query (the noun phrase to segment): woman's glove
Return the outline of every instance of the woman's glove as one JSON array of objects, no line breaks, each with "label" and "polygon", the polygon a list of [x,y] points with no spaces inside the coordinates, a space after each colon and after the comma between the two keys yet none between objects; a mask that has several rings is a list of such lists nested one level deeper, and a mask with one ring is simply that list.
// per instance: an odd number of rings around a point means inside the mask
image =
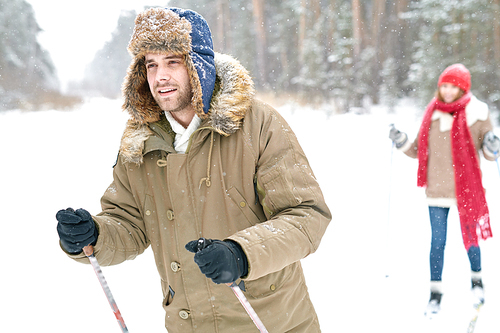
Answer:
[{"label": "woman's glove", "polygon": [[391,125],[391,130],[390,128],[389,138],[391,139],[398,149],[402,147],[407,141],[407,134],[403,132],[401,132],[397,129],[395,127],[392,123]]},{"label": "woman's glove", "polygon": [[497,155],[500,149],[500,139],[491,131],[490,131],[485,134],[484,138],[483,145],[488,151],[495,155]]}]

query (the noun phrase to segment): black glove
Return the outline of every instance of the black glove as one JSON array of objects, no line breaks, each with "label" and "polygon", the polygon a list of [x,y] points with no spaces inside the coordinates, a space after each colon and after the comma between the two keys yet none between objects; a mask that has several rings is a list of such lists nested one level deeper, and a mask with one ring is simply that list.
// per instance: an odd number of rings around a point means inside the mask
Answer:
[{"label": "black glove", "polygon": [[391,130],[390,128],[389,138],[393,141],[397,148],[400,148],[406,143],[407,139],[407,134],[403,132],[401,132],[397,129],[395,128],[393,124],[391,124]]},{"label": "black glove", "polygon": [[188,242],[184,247],[189,251],[195,253],[194,260],[196,264],[200,267],[201,272],[218,284],[225,283],[231,283],[248,274],[248,267],[247,258],[240,245],[234,241],[228,240],[224,241],[199,238],[201,239]]},{"label": "black glove", "polygon": [[84,246],[96,244],[98,236],[98,231],[92,218],[89,212],[83,209],[78,209],[75,211],[71,208],[67,208],[69,209],[57,211],[56,218],[58,222],[57,229],[60,239],[62,247],[70,254],[77,254],[81,252]]},{"label": "black glove", "polygon": [[491,131],[490,131],[485,134],[483,144],[485,146],[487,150],[493,154],[498,154],[500,147],[500,139]]}]

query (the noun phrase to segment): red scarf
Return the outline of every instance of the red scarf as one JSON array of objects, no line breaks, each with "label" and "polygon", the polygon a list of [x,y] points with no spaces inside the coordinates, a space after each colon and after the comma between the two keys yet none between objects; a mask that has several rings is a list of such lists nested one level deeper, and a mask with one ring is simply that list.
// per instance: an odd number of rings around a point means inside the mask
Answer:
[{"label": "red scarf", "polygon": [[453,123],[450,134],[453,162],[455,174],[455,189],[463,239],[466,250],[473,246],[478,246],[478,234],[481,239],[486,239],[492,236],[490,224],[488,207],[486,202],[484,189],[482,185],[478,156],[475,147],[467,122],[465,108],[473,95],[469,92],[452,103],[445,103],[435,98],[428,104],[419,133],[418,152],[419,167],[418,172],[418,186],[423,187],[427,186],[428,138],[432,115],[436,109],[453,115]]}]

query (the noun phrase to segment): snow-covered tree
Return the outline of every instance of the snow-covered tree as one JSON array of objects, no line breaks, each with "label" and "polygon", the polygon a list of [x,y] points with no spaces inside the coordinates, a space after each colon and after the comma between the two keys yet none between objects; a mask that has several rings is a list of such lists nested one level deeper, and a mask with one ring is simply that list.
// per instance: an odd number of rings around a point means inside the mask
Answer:
[{"label": "snow-covered tree", "polygon": [[128,44],[132,34],[136,15],[135,11],[123,11],[118,20],[116,29],[114,31],[110,40],[106,42],[102,49],[97,52],[92,62],[87,66],[82,87],[86,94],[96,95],[111,98],[116,98],[121,96],[121,86],[131,59],[127,49]]},{"label": "snow-covered tree", "polygon": [[462,63],[470,70],[472,78],[472,85],[471,90],[482,99],[500,108],[500,91],[499,84],[500,74],[498,64],[494,59],[499,50],[495,52],[495,31],[492,27],[499,24],[498,20],[500,13],[498,6],[492,0],[453,0],[445,2],[438,0],[413,1],[408,16],[412,26],[418,27],[419,31],[418,39],[414,43],[413,62],[408,80],[424,105],[432,97],[436,87],[438,76],[448,66],[454,63]]},{"label": "snow-covered tree", "polygon": [[37,103],[48,93],[59,90],[59,82],[57,78],[55,68],[48,53],[42,49],[37,40],[37,35],[41,31],[35,19],[32,6],[24,0],[0,0],[0,110],[21,107],[27,104]]},{"label": "snow-covered tree", "polygon": [[[215,51],[235,56],[251,72],[258,91],[266,93],[294,94],[308,101],[322,101],[335,102],[337,110],[346,111],[353,107],[362,107],[365,100],[393,104],[397,98],[407,95],[415,95],[424,106],[436,90],[437,79],[442,70],[452,63],[461,62],[470,69],[472,76],[472,91],[490,104],[500,109],[500,14],[500,0],[401,0],[397,1],[365,0],[170,0],[168,5],[193,9],[205,17],[212,31]],[[97,55],[89,70],[95,77],[87,76],[86,85],[104,83],[98,90],[103,94],[116,95],[127,65],[126,44],[134,22],[129,17],[130,27],[121,22],[112,39]],[[114,62],[106,62],[109,56]],[[105,83],[108,77],[113,83]]]}]

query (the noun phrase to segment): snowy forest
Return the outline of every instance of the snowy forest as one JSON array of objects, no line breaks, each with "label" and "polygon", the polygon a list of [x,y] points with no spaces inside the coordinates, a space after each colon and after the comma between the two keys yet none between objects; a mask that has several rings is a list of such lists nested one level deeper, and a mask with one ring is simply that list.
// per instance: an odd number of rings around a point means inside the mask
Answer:
[{"label": "snowy forest", "polygon": [[[167,5],[194,9],[206,18],[213,32],[215,50],[235,56],[250,70],[260,93],[282,95],[313,103],[327,103],[339,114],[358,108],[366,109],[371,105],[381,104],[392,106],[402,97],[413,97],[424,106],[434,93],[437,76],[446,66],[459,61],[472,71],[472,91],[494,109],[500,109],[500,0],[401,0],[397,1],[377,0],[288,0],[284,1],[246,0],[170,0]],[[0,96],[0,109],[23,106],[58,91],[58,81],[50,56],[38,45],[36,37],[40,30],[35,20],[31,6],[24,0],[0,0]],[[97,95],[114,98],[120,96],[121,83],[130,60],[126,47],[131,35],[136,12],[125,10],[117,23],[113,36],[95,56],[94,60],[88,65],[84,82],[72,82],[72,91],[79,91],[81,95]]]},{"label": "snowy forest", "polygon": [[53,107],[57,106],[61,108],[71,107],[80,98],[60,95],[60,85],[54,65],[48,53],[38,43],[37,36],[41,30],[36,21],[32,6],[24,0],[0,0],[0,111],[14,108],[25,109],[35,109]]}]

